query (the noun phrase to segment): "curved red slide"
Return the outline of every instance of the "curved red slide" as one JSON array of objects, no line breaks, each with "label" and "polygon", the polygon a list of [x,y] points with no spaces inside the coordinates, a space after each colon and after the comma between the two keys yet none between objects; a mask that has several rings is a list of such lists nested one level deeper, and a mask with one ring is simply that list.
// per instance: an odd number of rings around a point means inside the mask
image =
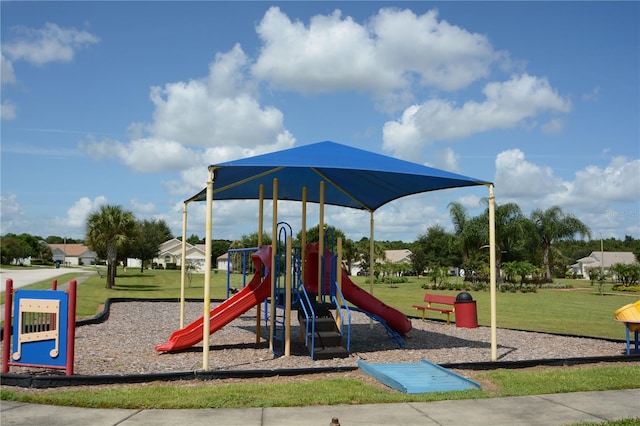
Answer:
[{"label": "curved red slide", "polygon": [[[376,315],[380,317],[395,331],[403,335],[412,329],[412,324],[405,314],[387,305],[352,282],[349,276],[345,270],[341,268],[342,274],[342,293],[347,300],[365,311]],[[304,282],[308,292],[318,292],[318,243],[309,243],[307,246],[305,278]],[[326,271],[330,271],[330,267],[332,254],[329,250],[325,250]],[[329,293],[328,284],[331,276],[327,272],[325,283],[326,288],[325,293]]]},{"label": "curved red slide", "polygon": [[363,310],[374,314],[384,319],[387,324],[395,331],[403,335],[412,330],[412,325],[408,317],[399,311],[387,305],[364,290],[352,282],[345,270],[343,268],[342,273],[342,293],[347,300]]},{"label": "curved red slide", "polygon": [[[262,269],[260,263],[269,264],[271,255],[271,246],[264,246],[251,256],[256,268],[256,273],[248,285],[236,294],[211,310],[209,317],[210,325],[210,334],[215,332],[266,299],[271,296],[271,276],[270,271],[263,279],[261,275]],[[155,346],[155,350],[159,352],[166,352],[182,350],[190,347],[202,341],[204,328],[204,315],[182,329],[176,331],[171,334],[167,342]]]}]

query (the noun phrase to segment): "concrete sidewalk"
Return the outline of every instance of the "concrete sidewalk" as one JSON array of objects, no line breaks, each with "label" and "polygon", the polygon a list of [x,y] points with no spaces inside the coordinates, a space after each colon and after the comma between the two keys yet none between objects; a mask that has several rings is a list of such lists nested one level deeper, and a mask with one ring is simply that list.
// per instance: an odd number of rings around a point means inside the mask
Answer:
[{"label": "concrete sidewalk", "polygon": [[563,425],[581,422],[601,422],[629,418],[640,418],[640,389],[628,390],[556,394],[516,397],[418,403],[325,406],[281,408],[150,410],[124,409],[96,409],[38,405],[7,401],[0,402],[0,421],[1,425],[64,425],[68,426],[103,425],[196,425],[288,426],[330,426],[333,418],[337,418],[341,426],[399,425],[404,426],[421,425]]}]

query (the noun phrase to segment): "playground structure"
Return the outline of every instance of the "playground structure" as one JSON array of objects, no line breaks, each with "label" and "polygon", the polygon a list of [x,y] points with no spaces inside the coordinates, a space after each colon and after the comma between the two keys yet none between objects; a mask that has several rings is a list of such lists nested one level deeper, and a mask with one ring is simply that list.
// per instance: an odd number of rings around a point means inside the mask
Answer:
[{"label": "playground structure", "polygon": [[[382,324],[389,335],[400,347],[404,346],[403,335],[411,330],[411,322],[405,315],[366,292],[352,282],[344,270],[337,271],[338,264],[336,254],[327,248],[320,264],[322,271],[318,270],[318,253],[319,243],[306,245],[306,251],[304,280],[302,275],[301,247],[289,248],[291,230],[287,224],[281,223],[279,227],[279,239],[277,244],[276,261],[272,263],[272,246],[262,246],[250,251],[255,273],[251,281],[238,292],[211,310],[208,317],[210,325],[209,332],[214,333],[239,316],[270,298],[272,272],[267,265],[275,264],[275,315],[272,322],[267,314],[264,319],[269,328],[274,327],[272,351],[278,355],[290,355],[290,332],[291,309],[297,310],[300,324],[300,339],[304,343],[313,359],[347,356],[350,348],[350,310],[358,309]],[[203,316],[183,328],[172,333],[167,342],[158,345],[154,348],[161,353],[186,349],[202,341],[205,317]],[[341,272],[341,285],[335,276]],[[356,308],[346,305],[345,300],[351,302]],[[282,253],[284,246],[288,251]],[[259,322],[257,328],[259,334],[260,326]]]},{"label": "playground structure", "polygon": [[625,325],[626,333],[626,354],[629,355],[631,354],[630,344],[632,331],[634,334],[634,349],[636,354],[640,353],[639,350],[640,316],[640,300],[639,300],[632,304],[628,304],[614,311],[614,316],[616,320],[621,322]]},{"label": "playground structure", "polygon": [[[64,369],[66,375],[73,375],[74,369],[76,290],[77,281],[73,280],[69,283],[69,292],[57,291],[57,280],[53,280],[52,290],[13,290],[13,279],[7,279],[5,294],[5,311],[3,335],[2,373],[8,373],[10,366],[32,367],[56,369]],[[12,327],[12,310],[15,314]]]},{"label": "playground structure", "polygon": [[[409,320],[373,297],[373,275],[370,273],[370,289],[368,294],[353,284],[337,265],[341,265],[341,241],[337,245],[337,253],[326,254],[324,232],[324,205],[328,204],[365,210],[370,213],[370,258],[374,260],[374,211],[388,202],[407,195],[450,188],[480,185],[489,187],[489,236],[491,315],[491,360],[497,360],[495,308],[496,279],[495,262],[495,204],[492,183],[353,148],[327,141],[210,166],[206,188],[183,203],[183,260],[186,248],[187,205],[195,201],[206,201],[205,269],[202,319],[184,328],[184,307],[185,267],[183,261],[181,278],[180,329],[172,334],[168,342],[155,347],[160,351],[176,350],[181,334],[194,334],[183,341],[202,340],[204,349],[209,348],[210,333],[220,328],[222,323],[236,318],[248,304],[257,307],[256,342],[260,337],[261,298],[268,299],[269,349],[275,353],[290,354],[290,325],[292,304],[298,309],[301,326],[312,329],[306,336],[315,337],[314,324],[301,317],[301,310],[307,318],[321,316],[306,311],[314,305],[335,307],[337,329],[346,339],[349,347],[349,331],[342,328],[349,316],[348,296],[353,304],[365,306],[362,310],[373,318],[389,320],[388,329],[400,336],[409,330],[402,323]],[[225,309],[210,309],[212,218],[214,195],[217,200],[259,199],[258,239],[262,238],[264,198],[271,198],[273,202],[271,259],[269,263],[256,264],[256,274],[247,288],[229,299]],[[291,235],[287,236],[285,244],[278,244],[280,228],[277,218],[278,199],[302,202],[302,234],[299,257],[292,256]],[[307,256],[306,229],[306,202],[314,202],[319,204],[319,239],[314,262]],[[209,369],[209,350],[203,350],[203,369]],[[311,279],[315,273],[305,271],[315,265],[318,279]],[[304,285],[299,285],[300,278],[294,279],[294,271],[299,271],[298,277],[303,277]],[[270,295],[266,295],[267,276],[270,278]],[[281,352],[275,345],[280,339],[285,350]],[[286,246],[286,256],[281,255],[282,245]],[[285,183],[279,196],[279,181]],[[267,256],[259,253],[258,258],[264,261]],[[300,300],[292,300],[300,294]],[[285,335],[281,338],[278,329]],[[308,347],[315,348],[313,342]]]}]

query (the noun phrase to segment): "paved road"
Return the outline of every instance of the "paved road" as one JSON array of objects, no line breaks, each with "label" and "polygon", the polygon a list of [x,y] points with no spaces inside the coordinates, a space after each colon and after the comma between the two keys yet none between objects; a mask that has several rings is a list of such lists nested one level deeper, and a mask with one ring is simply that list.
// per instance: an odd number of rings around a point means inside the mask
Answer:
[{"label": "paved road", "polygon": [[71,273],[79,271],[77,268],[36,268],[14,269],[0,269],[0,280],[1,284],[0,292],[5,292],[6,280],[10,278],[13,280],[13,288],[17,289],[21,287],[42,281],[54,278],[67,273]]},{"label": "paved road", "polygon": [[[14,270],[12,269],[0,269],[0,278],[1,288],[0,293],[4,293],[6,289],[6,280],[10,278],[13,280],[13,286],[14,290],[35,283],[46,280],[52,280],[57,277],[68,273],[72,273],[76,272],[80,273],[84,272],[84,275],[77,277],[78,284],[95,272],[88,270],[84,270],[76,268],[62,268],[30,268]],[[0,321],[4,320],[5,303],[0,305]],[[66,283],[58,282],[58,289],[63,290]]]}]

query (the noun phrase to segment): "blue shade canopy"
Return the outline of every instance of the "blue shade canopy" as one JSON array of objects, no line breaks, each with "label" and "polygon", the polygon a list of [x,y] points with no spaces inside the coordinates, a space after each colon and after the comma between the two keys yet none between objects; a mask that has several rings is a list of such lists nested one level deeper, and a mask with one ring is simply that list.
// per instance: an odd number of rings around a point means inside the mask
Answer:
[{"label": "blue shade canopy", "polygon": [[[264,185],[264,199],[273,198],[273,179],[278,179],[278,200],[302,201],[302,188],[307,187],[307,202],[320,202],[320,181],[325,183],[325,204],[340,206],[372,211],[391,201],[412,194],[451,188],[491,184],[489,182],[436,169],[332,142],[326,141],[209,166],[214,171],[213,200],[250,199],[259,199],[259,185]],[[186,202],[206,200],[206,188],[186,201]]]}]

